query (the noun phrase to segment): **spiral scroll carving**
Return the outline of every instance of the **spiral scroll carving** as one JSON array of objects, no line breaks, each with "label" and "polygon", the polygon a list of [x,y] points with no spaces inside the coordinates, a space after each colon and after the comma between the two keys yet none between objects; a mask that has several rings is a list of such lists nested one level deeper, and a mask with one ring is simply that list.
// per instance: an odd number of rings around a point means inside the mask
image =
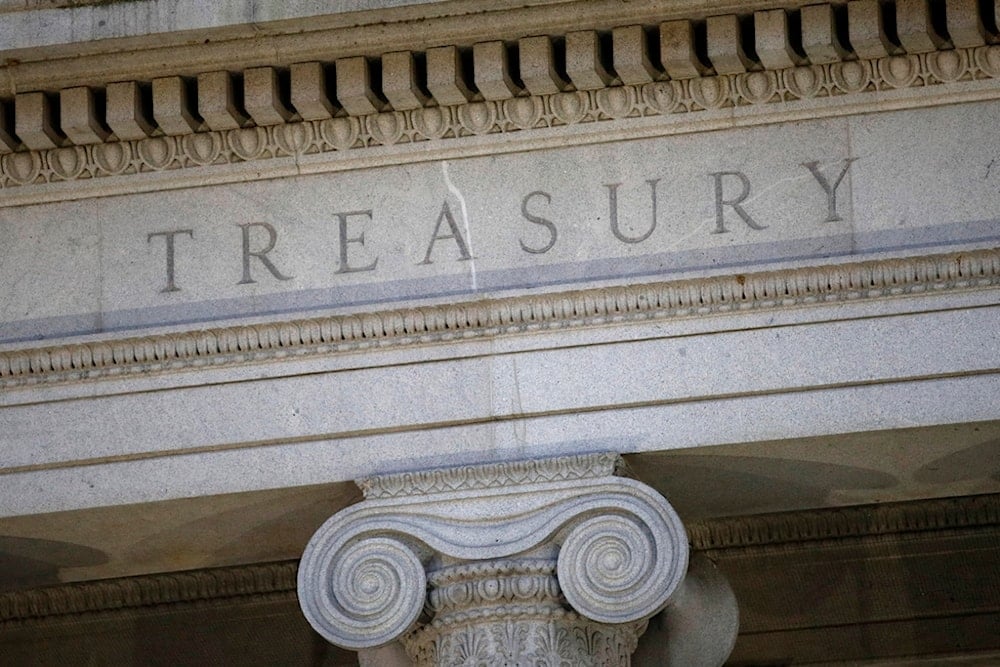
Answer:
[{"label": "spiral scroll carving", "polygon": [[423,565],[413,550],[399,540],[389,537],[371,537],[352,542],[340,548],[331,559],[327,557],[332,550],[323,544],[311,544],[302,561],[311,560],[310,567],[300,567],[299,593],[302,610],[314,628],[329,641],[344,647],[356,649],[373,647],[388,643],[410,628],[419,616],[425,601],[426,577]]},{"label": "spiral scroll carving", "polygon": [[329,642],[351,649],[374,648],[398,639],[418,665],[474,664],[582,664],[615,667],[625,664],[649,618],[662,609],[684,576],[688,561],[688,540],[681,521],[664,497],[647,485],[619,474],[627,468],[616,454],[597,454],[383,476],[365,482],[366,500],[333,516],[313,536],[300,563],[298,587],[301,607],[309,623]]},{"label": "spiral scroll carving", "polygon": [[682,539],[677,539],[679,522],[666,521],[662,526],[651,526],[637,517],[611,514],[584,520],[573,528],[563,543],[558,558],[559,583],[567,600],[575,610],[594,621],[617,624],[635,621],[649,617],[660,609],[683,578],[687,564],[687,543]]}]

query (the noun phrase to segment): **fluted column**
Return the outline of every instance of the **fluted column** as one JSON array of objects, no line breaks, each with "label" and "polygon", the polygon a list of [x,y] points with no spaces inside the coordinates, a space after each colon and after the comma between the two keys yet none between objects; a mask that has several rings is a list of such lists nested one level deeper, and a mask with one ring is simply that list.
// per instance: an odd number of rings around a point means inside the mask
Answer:
[{"label": "fluted column", "polygon": [[299,568],[298,591],[303,613],[315,629],[330,642],[359,651],[399,641],[415,665],[626,665],[649,618],[663,608],[686,574],[689,544],[680,520],[665,499],[649,487],[622,474],[622,460],[615,454],[596,454],[379,476],[360,482],[366,500],[335,515],[318,530],[306,548]]}]

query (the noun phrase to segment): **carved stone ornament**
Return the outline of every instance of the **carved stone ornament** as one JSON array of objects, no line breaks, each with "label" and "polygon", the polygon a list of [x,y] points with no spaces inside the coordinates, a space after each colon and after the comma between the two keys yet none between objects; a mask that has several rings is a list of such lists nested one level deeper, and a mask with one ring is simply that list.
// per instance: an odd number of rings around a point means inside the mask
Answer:
[{"label": "carved stone ornament", "polygon": [[298,573],[299,602],[308,621],[327,641],[351,649],[367,649],[400,640],[415,665],[627,665],[648,619],[663,608],[684,577],[688,562],[688,539],[679,518],[663,497],[646,485],[618,474],[623,463],[617,454],[598,454],[381,476],[360,483],[367,499],[333,516],[316,532],[305,550]]}]

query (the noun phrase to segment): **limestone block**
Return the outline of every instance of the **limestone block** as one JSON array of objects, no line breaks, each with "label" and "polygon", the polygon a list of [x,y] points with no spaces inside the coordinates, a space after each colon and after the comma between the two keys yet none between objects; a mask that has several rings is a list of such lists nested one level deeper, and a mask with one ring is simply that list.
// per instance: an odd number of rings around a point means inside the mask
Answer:
[{"label": "limestone block", "polygon": [[898,48],[890,42],[886,34],[884,26],[881,6],[878,0],[853,0],[847,5],[848,17],[848,33],[851,46],[855,54],[861,58],[878,58],[901,52]]},{"label": "limestone block", "polygon": [[426,51],[428,88],[429,92],[439,105],[457,105],[466,103],[475,96],[466,84],[460,56],[458,49],[453,46],[444,46],[430,49]]},{"label": "limestone block", "polygon": [[200,128],[201,124],[200,120],[196,118],[189,102],[185,82],[179,77],[169,77],[153,79],[153,112],[156,123],[166,135],[180,135],[192,133]]},{"label": "limestone block", "polygon": [[811,63],[816,64],[830,63],[841,60],[847,53],[837,34],[833,9],[829,4],[821,4],[808,6],[801,8],[802,43],[805,51]]},{"label": "limestone block", "polygon": [[136,82],[128,81],[109,84],[106,88],[106,121],[119,140],[125,141],[143,139],[154,132],[155,126],[147,118],[142,102],[140,89]]},{"label": "limestone block", "polygon": [[634,85],[646,83],[660,78],[660,73],[651,61],[645,32],[642,26],[634,25],[614,29],[612,33],[613,55],[613,65],[616,73],[623,83]]},{"label": "limestone block", "polygon": [[705,73],[707,69],[695,53],[693,27],[692,22],[685,20],[663,22],[660,26],[660,38],[661,62],[670,77],[676,79],[695,78]]},{"label": "limestone block", "polygon": [[948,33],[954,46],[958,48],[962,48],[979,46],[985,43],[985,29],[980,16],[977,0],[948,0],[946,6],[946,17]]},{"label": "limestone block", "polygon": [[382,89],[385,96],[394,109],[398,110],[415,109],[421,108],[427,101],[427,96],[421,89],[417,81],[415,60],[412,53],[407,51],[387,53],[382,56]]},{"label": "limestone block", "polygon": [[522,81],[529,92],[534,95],[549,94],[559,92],[566,89],[567,83],[557,71],[551,41],[548,36],[536,36],[519,39],[520,76]]},{"label": "limestone block", "polygon": [[351,115],[363,115],[375,113],[381,110],[384,106],[382,101],[371,87],[370,65],[365,57],[354,57],[338,59],[335,64],[337,93],[337,98],[345,110]]},{"label": "limestone block", "polygon": [[605,87],[614,81],[614,77],[609,74],[602,64],[600,54],[600,45],[596,31],[575,31],[567,34],[565,39],[566,49],[566,68],[567,74],[574,85],[579,90],[595,90]]},{"label": "limestone block", "polygon": [[759,11],[754,14],[755,41],[756,52],[762,64],[768,69],[778,69],[787,68],[802,64],[802,59],[790,45],[788,33],[788,17],[784,8],[766,11]]},{"label": "limestone block", "polygon": [[20,142],[12,135],[12,129],[9,124],[6,105],[0,101],[0,153],[8,153],[14,151],[18,146]]},{"label": "limestone block", "polygon": [[199,113],[209,128],[213,130],[237,129],[248,124],[248,119],[238,107],[235,98],[232,79],[229,73],[224,70],[200,74],[197,79],[198,93],[198,107]]},{"label": "limestone block", "polygon": [[87,87],[75,87],[68,89],[63,89],[60,93],[60,105],[61,127],[63,131],[72,142],[79,145],[100,143],[107,139],[110,133],[103,125],[101,120],[97,118],[95,101],[93,91]]},{"label": "limestone block", "polygon": [[743,48],[740,37],[740,29],[736,15],[711,16],[707,20],[708,57],[713,67],[718,74],[733,74],[745,72],[752,63],[746,55]]},{"label": "limestone block", "polygon": [[295,116],[285,105],[281,99],[279,82],[277,72],[271,67],[250,68],[244,72],[244,105],[247,112],[258,126],[282,124]]},{"label": "limestone block", "polygon": [[502,41],[476,43],[473,48],[474,77],[475,85],[486,100],[500,100],[512,98],[522,91],[511,75],[506,47]]},{"label": "limestone block", "polygon": [[907,53],[917,53],[934,51],[946,42],[934,29],[931,20],[928,0],[896,0],[896,26],[898,36],[903,47]]},{"label": "limestone block", "polygon": [[331,102],[327,94],[326,83],[326,74],[321,63],[317,62],[295,63],[290,68],[291,90],[292,105],[301,117],[306,120],[321,120],[331,118],[338,108]]},{"label": "limestone block", "polygon": [[65,140],[52,122],[51,106],[46,94],[39,92],[19,94],[15,96],[15,131],[17,135],[28,148],[35,150],[53,148],[64,144]]}]

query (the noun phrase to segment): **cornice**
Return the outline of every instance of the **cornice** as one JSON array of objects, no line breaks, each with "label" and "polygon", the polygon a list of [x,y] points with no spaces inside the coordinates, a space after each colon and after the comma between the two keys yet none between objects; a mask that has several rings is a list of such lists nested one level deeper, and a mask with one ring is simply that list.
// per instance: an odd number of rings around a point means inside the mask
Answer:
[{"label": "cornice", "polygon": [[297,561],[281,562],[112,579],[92,582],[59,585],[22,591],[0,593],[0,628],[9,623],[132,609],[154,608],[169,605],[232,601],[250,598],[276,597],[293,601],[296,583]]},{"label": "cornice", "polygon": [[[0,0],[0,13],[44,11],[61,10],[68,21],[73,7],[86,13],[69,42],[14,49],[0,49],[0,97],[23,91],[46,90],[52,93],[68,85],[100,86],[112,81],[150,79],[168,73],[189,76],[215,69],[237,70],[262,64],[285,67],[294,63],[357,55],[376,57],[389,51],[418,50],[449,44],[465,46],[492,39],[514,40],[526,36],[557,33],[584,28],[607,31],[618,25],[649,24],[662,20],[683,19],[699,20],[712,15],[740,14],[779,7],[796,8],[809,0],[632,0],[625,4],[617,0],[440,0],[361,10],[338,7],[310,15],[307,8],[260,7],[246,0],[246,22],[212,25],[191,20],[175,33],[139,33],[149,18],[142,6],[151,2],[127,1],[19,0],[10,8],[10,0]],[[130,25],[119,37],[108,38],[110,26],[87,33],[89,14],[114,3],[106,18]]]},{"label": "cornice", "polygon": [[1000,494],[983,495],[806,511],[787,512],[709,520],[686,525],[693,549],[701,551],[780,546],[807,546],[812,543],[938,531],[949,531],[989,527],[1000,528]]},{"label": "cornice", "polygon": [[[718,552],[770,545],[809,545],[821,541],[840,541],[942,531],[967,531],[1000,527],[1000,494],[911,501],[896,503],[704,520],[686,525],[693,550]],[[94,582],[65,584],[27,590],[0,593],[0,627],[57,620],[68,617],[76,620],[92,614],[184,604],[233,601],[257,598],[294,600],[296,587],[297,560],[272,563],[103,580]]]},{"label": "cornice", "polygon": [[[461,21],[485,32],[468,35],[455,25],[422,45],[380,37],[377,51],[366,50],[350,25],[342,39],[321,41],[323,51],[302,50],[313,33],[292,34],[297,52],[255,43],[254,48],[230,54],[226,43],[191,46],[207,53],[222,50],[197,69],[176,69],[157,57],[148,70],[74,74],[70,65],[55,68],[60,81],[10,83],[22,69],[52,63],[20,63],[0,79],[0,95],[13,110],[14,121],[0,136],[0,201],[1,207],[383,166],[842,115],[1000,98],[1000,50],[988,19],[956,9],[954,16],[981,28],[947,40],[930,25],[913,34],[911,16],[890,26],[886,15],[843,14],[826,5],[826,43],[809,41],[815,21],[803,19],[798,27],[762,10],[752,16],[758,24],[752,43],[735,13],[691,20],[647,2],[629,3],[629,15],[603,16],[611,9],[602,1],[574,14],[575,3],[547,3],[518,11],[552,13],[548,22],[519,24],[513,11],[489,19],[462,14]],[[853,36],[853,52],[830,31],[833,20]],[[336,96],[323,84],[336,73]],[[886,37],[898,32],[905,48]],[[707,30],[705,52],[697,36]],[[407,33],[427,35],[409,24]],[[433,11],[452,11],[447,2]]]},{"label": "cornice", "polygon": [[265,361],[489,337],[534,331],[561,330],[640,321],[667,321],[678,318],[870,300],[907,295],[954,292],[1000,286],[1000,248],[964,252],[762,272],[446,304],[155,335],[64,344],[0,352],[0,388],[88,380]]}]

